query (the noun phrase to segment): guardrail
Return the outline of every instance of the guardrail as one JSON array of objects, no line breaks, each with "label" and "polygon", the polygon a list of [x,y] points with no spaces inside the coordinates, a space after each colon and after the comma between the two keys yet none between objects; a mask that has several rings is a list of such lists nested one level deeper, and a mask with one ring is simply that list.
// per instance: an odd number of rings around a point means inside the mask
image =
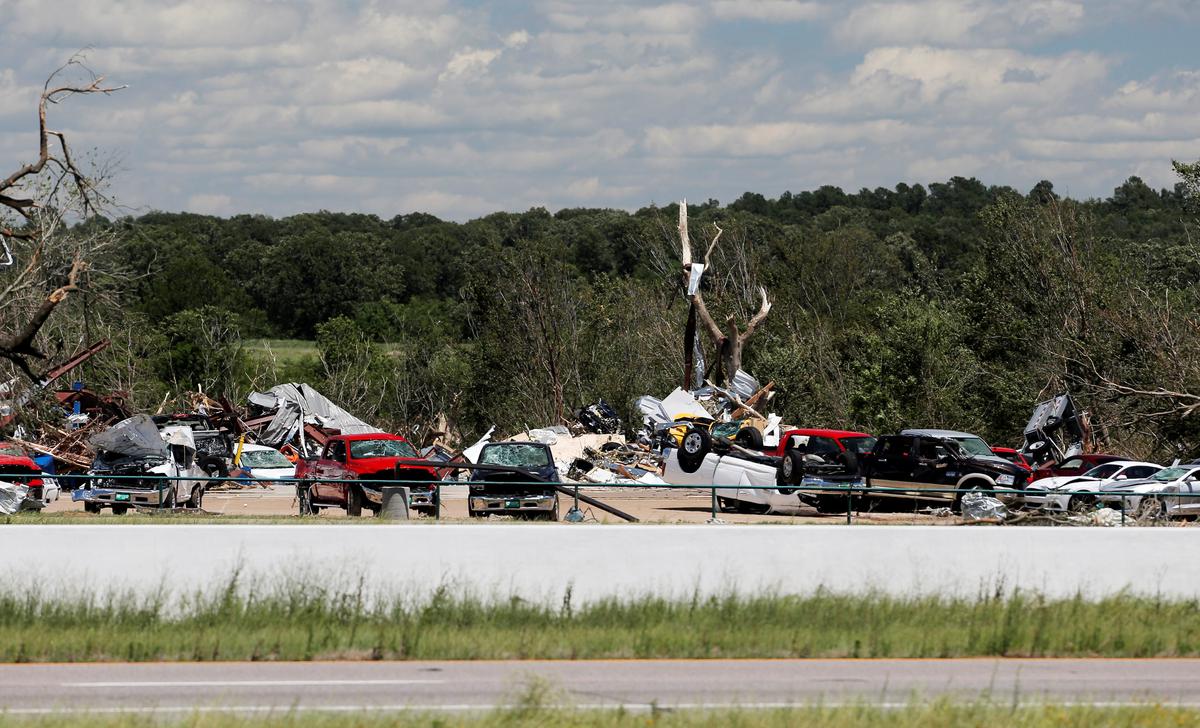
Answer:
[{"label": "guardrail", "polygon": [[[784,494],[836,496],[845,493],[846,524],[852,524],[854,515],[862,512],[861,503],[873,496],[906,498],[957,505],[960,496],[972,492],[1022,502],[1026,493],[1052,494],[1056,491],[1020,489],[1002,487],[965,489],[950,487],[889,487],[868,485],[864,482],[836,482],[826,481],[781,485],[714,484],[710,486],[630,483],[555,483],[532,479],[524,481],[506,481],[501,484],[507,487],[553,487],[569,496],[586,497],[579,494],[579,487],[598,487],[610,489],[648,489],[709,490],[711,495],[711,513],[714,520],[719,519],[721,495],[717,491],[740,490],[788,491]],[[73,500],[87,500],[87,493],[117,490],[121,481],[155,481],[160,503],[167,484],[177,480],[198,483],[237,483],[242,485],[270,483],[290,483],[296,487],[297,496],[314,484],[329,482],[376,486],[381,490],[388,487],[433,488],[433,517],[441,519],[441,486],[498,485],[494,480],[423,480],[388,478],[363,478],[336,480],[291,477],[266,480],[243,476],[174,476],[155,474],[116,475],[87,473],[63,475],[4,475],[0,477],[9,482],[25,482],[38,478],[53,477],[62,483],[87,485],[71,489]],[[1061,493],[1095,498],[1097,503],[1120,500],[1121,524],[1126,523],[1129,498],[1152,499],[1162,506],[1161,516],[1167,517],[1166,505],[1187,497],[1200,498],[1200,494],[1158,493],[1130,494],[1114,491],[1072,490]],[[112,484],[115,488],[91,488],[96,481]]]}]

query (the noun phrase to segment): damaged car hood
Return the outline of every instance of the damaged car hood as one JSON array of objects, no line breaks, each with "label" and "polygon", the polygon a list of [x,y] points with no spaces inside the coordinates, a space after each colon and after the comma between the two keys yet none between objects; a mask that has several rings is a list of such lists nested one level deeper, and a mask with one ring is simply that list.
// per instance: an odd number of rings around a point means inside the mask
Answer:
[{"label": "damaged car hood", "polygon": [[130,457],[157,457],[166,458],[169,452],[168,444],[164,441],[156,425],[149,416],[141,414],[122,421],[110,428],[92,437],[89,441],[97,450]]}]

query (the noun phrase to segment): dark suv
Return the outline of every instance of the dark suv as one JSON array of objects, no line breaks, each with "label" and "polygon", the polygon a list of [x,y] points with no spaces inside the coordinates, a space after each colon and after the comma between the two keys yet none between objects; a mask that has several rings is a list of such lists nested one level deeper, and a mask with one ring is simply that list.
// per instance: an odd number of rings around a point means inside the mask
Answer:
[{"label": "dark suv", "polygon": [[968,433],[939,430],[906,430],[899,434],[880,437],[871,453],[862,460],[863,473],[868,487],[896,489],[888,492],[870,492],[869,498],[884,500],[905,500],[934,503],[952,503],[957,510],[963,494],[971,490],[996,491],[996,497],[1011,502],[1019,502],[1029,474],[1022,468],[993,454],[989,446],[981,439]]}]

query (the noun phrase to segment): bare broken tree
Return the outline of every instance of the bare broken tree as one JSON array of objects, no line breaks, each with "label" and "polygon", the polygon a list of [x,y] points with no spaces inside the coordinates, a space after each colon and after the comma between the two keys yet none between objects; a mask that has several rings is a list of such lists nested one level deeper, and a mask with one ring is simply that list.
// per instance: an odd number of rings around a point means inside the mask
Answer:
[{"label": "bare broken tree", "polygon": [[[692,340],[696,318],[703,325],[717,354],[712,380],[720,386],[726,386],[741,367],[743,353],[746,343],[757,328],[770,312],[772,305],[764,287],[758,286],[761,304],[757,312],[749,319],[744,330],[739,329],[735,315],[731,313],[725,320],[725,330],[721,327],[710,313],[704,301],[699,284],[700,279],[708,268],[711,255],[723,233],[720,227],[714,225],[716,232],[707,248],[702,263],[693,262],[689,233],[686,201],[680,201],[679,206],[679,217],[680,259],[682,266],[683,283],[691,305],[688,329],[685,339],[685,362],[684,378],[686,383],[691,365]],[[704,266],[699,268],[693,282],[693,269],[697,266]]]},{"label": "bare broken tree", "polygon": [[[85,173],[73,158],[65,133],[47,127],[47,108],[76,95],[109,94],[125,87],[106,86],[103,77],[95,75],[77,55],[51,73],[44,84],[37,107],[39,135],[38,158],[16,169],[0,183],[0,244],[3,248],[0,266],[13,269],[0,278],[0,311],[19,311],[22,320],[3,319],[4,332],[0,333],[0,357],[10,361],[35,383],[38,379],[29,360],[46,358],[34,341],[54,310],[81,285],[81,278],[89,267],[86,246],[78,245],[67,251],[56,249],[71,218],[85,218],[98,212],[107,202],[100,188],[98,176]],[[15,304],[25,294],[33,294],[37,303],[28,310]],[[82,81],[68,81],[67,75],[84,73]]]}]

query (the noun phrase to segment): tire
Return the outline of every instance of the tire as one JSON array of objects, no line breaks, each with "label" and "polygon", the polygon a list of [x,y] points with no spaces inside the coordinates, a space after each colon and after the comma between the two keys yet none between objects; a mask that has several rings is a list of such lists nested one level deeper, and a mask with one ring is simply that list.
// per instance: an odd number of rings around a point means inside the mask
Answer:
[{"label": "tire", "polygon": [[111,510],[114,515],[124,515],[128,510],[128,506],[122,505],[114,505]]},{"label": "tire", "polygon": [[781,495],[790,495],[796,492],[795,486],[802,485],[805,469],[804,455],[794,450],[787,450],[777,467],[776,480]]},{"label": "tire", "polygon": [[209,457],[201,460],[199,464],[202,470],[210,477],[228,477],[229,473],[228,469],[223,460],[217,458]]},{"label": "tire", "polygon": [[348,517],[361,517],[363,506],[363,498],[362,491],[356,486],[347,486],[346,495],[346,512]]},{"label": "tire", "polygon": [[712,442],[710,433],[702,428],[690,427],[685,433],[678,449],[677,456],[680,467],[685,473],[694,473],[700,468],[706,456],[712,449]]},{"label": "tire", "polygon": [[310,489],[306,487],[298,490],[299,516],[312,516],[317,514],[317,510],[313,505]]},{"label": "tire", "polygon": [[1145,520],[1160,521],[1167,520],[1166,506],[1162,499],[1154,496],[1143,496],[1134,512],[1134,517],[1138,520]]},{"label": "tire", "polygon": [[770,512],[770,505],[754,503],[739,500],[737,503],[737,512],[743,514],[762,515]]},{"label": "tire", "polygon": [[559,499],[556,497],[551,511],[545,515],[546,520],[553,522],[557,522],[560,520]]},{"label": "tire", "polygon": [[819,513],[826,514],[842,514],[846,513],[848,509],[847,504],[848,504],[847,497],[841,494],[818,494],[816,497],[816,509]]},{"label": "tire", "polygon": [[173,510],[177,505],[175,487],[173,483],[171,483],[163,499],[159,505],[159,509],[169,509]]},{"label": "tire", "polygon": [[722,497],[718,497],[718,509],[720,512],[729,513],[738,511],[738,501]]},{"label": "tire", "polygon": [[192,488],[190,497],[187,505],[190,509],[199,510],[202,508],[203,498],[205,489],[203,485],[197,485]]},{"label": "tire", "polygon": [[98,504],[91,503],[85,502],[84,507],[85,512],[94,514],[98,514],[102,512],[102,507]]},{"label": "tire", "polygon": [[1067,511],[1076,514],[1083,514],[1092,510],[1096,502],[1095,496],[1078,494],[1070,497],[1067,507]]},{"label": "tire", "polygon": [[987,481],[976,478],[966,481],[963,486],[958,489],[954,496],[952,511],[961,514],[961,502],[964,495],[973,491],[984,491],[993,490],[996,486],[990,485]]},{"label": "tire", "polygon": [[758,451],[763,450],[763,436],[761,431],[755,427],[749,426],[740,429],[734,439],[735,444],[747,449]]}]

